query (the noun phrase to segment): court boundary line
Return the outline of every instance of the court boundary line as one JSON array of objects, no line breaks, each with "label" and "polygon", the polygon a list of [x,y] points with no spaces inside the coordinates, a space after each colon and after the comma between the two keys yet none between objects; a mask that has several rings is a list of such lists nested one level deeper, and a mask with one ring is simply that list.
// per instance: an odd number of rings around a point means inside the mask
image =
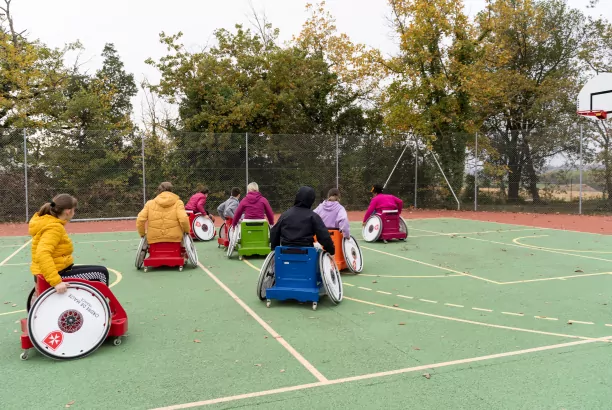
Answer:
[{"label": "court boundary line", "polygon": [[537,249],[551,251],[561,252],[582,253],[605,254],[612,254],[612,252],[606,251],[598,251],[580,250],[564,249],[541,247],[541,246],[526,244],[519,242],[519,239],[534,238],[550,237],[550,235],[530,235],[532,236],[518,237],[513,239],[512,242],[516,244],[524,247]]},{"label": "court boundary line", "polygon": [[0,261],[0,266],[2,266],[11,259],[15,256],[23,249],[32,242],[32,239],[31,239],[22,245],[15,251],[1,262]]},{"label": "court boundary line", "polygon": [[329,380],[322,374],[306,359],[267,323],[228,287],[200,262],[198,262],[198,266],[214,281],[259,324],[273,337],[304,367],[320,382],[326,382]]},{"label": "court boundary line", "polygon": [[348,377],[320,382],[290,386],[275,389],[223,397],[187,403],[155,408],[151,410],[177,410],[223,403],[252,398],[262,397],[319,387],[329,386],[347,383],[421,371],[484,361],[507,357],[517,356],[575,346],[599,342],[609,342],[612,336],[607,337],[548,345],[526,349],[519,350],[455,360],[393,370]]}]

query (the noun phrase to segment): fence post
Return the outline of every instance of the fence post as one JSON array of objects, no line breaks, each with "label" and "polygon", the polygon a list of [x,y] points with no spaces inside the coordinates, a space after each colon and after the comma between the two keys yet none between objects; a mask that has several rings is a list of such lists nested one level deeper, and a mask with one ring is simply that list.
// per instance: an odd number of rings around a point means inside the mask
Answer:
[{"label": "fence post", "polygon": [[474,154],[475,160],[474,182],[475,187],[474,188],[474,211],[477,211],[477,207],[478,185],[478,180],[477,176],[478,170],[478,133],[476,133],[475,136],[475,156]]},{"label": "fence post", "polygon": [[245,156],[246,174],[246,178],[245,189],[248,189],[249,180],[248,167],[248,133],[249,132],[245,133]]},{"label": "fence post", "polygon": [[146,180],[145,159],[145,139],[144,134],[142,134],[141,139],[141,147],[142,167],[142,171],[143,193],[143,206],[146,205],[147,200],[146,191]]},{"label": "fence post", "polygon": [[25,181],[24,179],[25,197],[25,213],[26,217],[25,222],[27,223],[29,220],[29,203],[28,196],[29,198],[28,191],[28,176],[27,153],[27,130],[25,127],[23,130],[23,139],[24,161],[24,175]]},{"label": "fence post", "polygon": [[417,206],[417,202],[418,182],[418,159],[419,153],[418,140],[415,134],[415,156],[414,154],[415,164],[414,191],[414,207],[416,210]]},{"label": "fence post", "polygon": [[579,167],[579,180],[580,188],[579,193],[579,213],[581,216],[582,212],[583,186],[582,188],[583,182],[583,130],[583,126],[581,123],[580,128],[580,144]]},{"label": "fence post", "polygon": [[339,189],[339,137],[337,133],[336,136],[336,188]]}]

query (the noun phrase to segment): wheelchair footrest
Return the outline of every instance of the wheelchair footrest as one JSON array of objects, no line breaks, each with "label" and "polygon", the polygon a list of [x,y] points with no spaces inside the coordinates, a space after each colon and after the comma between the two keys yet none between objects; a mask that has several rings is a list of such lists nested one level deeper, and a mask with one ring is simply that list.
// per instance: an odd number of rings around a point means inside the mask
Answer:
[{"label": "wheelchair footrest", "polygon": [[319,302],[319,288],[299,288],[277,287],[273,287],[266,290],[266,295],[267,299],[282,300],[296,300],[300,302]]}]

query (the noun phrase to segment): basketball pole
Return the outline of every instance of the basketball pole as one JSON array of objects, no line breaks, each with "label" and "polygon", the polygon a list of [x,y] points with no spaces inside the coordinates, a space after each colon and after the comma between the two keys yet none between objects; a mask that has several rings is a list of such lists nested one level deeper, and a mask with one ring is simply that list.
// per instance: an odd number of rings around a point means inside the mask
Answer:
[{"label": "basketball pole", "polygon": [[398,159],[390,174],[385,183],[383,187],[383,189],[386,188],[387,184],[389,181],[394,172],[403,156],[405,152],[408,147],[408,140],[406,140],[406,143],[404,149]]},{"label": "basketball pole", "polygon": [[580,186],[579,191],[580,191],[579,196],[579,213],[581,216],[582,212],[583,189],[583,184],[582,180],[583,176],[583,124],[580,124],[580,146],[579,165],[580,169],[579,170],[579,182]]}]

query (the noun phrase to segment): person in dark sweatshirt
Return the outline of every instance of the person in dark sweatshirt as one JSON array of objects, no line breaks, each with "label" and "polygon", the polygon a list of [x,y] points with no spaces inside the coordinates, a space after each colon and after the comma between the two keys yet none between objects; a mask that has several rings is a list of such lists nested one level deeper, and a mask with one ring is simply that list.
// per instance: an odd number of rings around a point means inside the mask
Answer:
[{"label": "person in dark sweatshirt", "polygon": [[282,214],[275,225],[271,230],[271,249],[273,250],[278,246],[289,246],[314,247],[314,236],[316,235],[318,241],[329,254],[334,255],[335,251],[334,245],[327,228],[320,216],[311,210],[311,208],[315,200],[315,192],[312,187],[302,186],[298,191],[293,206]]}]

